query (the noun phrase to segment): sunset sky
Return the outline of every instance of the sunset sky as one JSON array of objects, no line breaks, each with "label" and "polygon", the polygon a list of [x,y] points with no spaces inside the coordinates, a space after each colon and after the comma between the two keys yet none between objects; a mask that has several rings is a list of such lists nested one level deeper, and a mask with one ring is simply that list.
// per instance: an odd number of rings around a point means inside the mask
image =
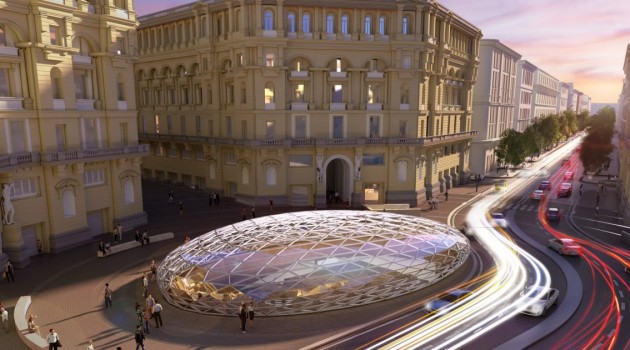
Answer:
[{"label": "sunset sky", "polygon": [[[481,0],[439,0],[437,1],[464,19],[481,29],[485,38],[499,40],[519,53],[526,59],[561,81],[573,82],[575,87],[591,97],[593,103],[616,102],[622,87],[624,55],[630,40],[630,5],[624,0]],[[135,8],[138,16],[193,2],[189,0],[135,0]]]}]

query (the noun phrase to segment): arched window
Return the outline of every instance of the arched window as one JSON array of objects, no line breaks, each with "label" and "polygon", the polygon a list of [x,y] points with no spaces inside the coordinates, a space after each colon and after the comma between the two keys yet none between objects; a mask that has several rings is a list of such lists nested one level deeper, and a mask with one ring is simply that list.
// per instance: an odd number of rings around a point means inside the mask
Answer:
[{"label": "arched window", "polygon": [[409,20],[408,16],[404,16],[402,20],[402,34],[409,34]]},{"label": "arched window", "polygon": [[289,12],[287,16],[287,20],[288,32],[293,33],[297,32],[296,31],[295,15],[293,12]]},{"label": "arched window", "polygon": [[124,199],[126,203],[131,203],[135,202],[135,198],[134,185],[132,179],[127,179],[129,180],[125,181],[124,188]]},{"label": "arched window", "polygon": [[274,20],[273,13],[272,11],[267,9],[267,10],[264,11],[264,30],[273,30],[274,28]]},{"label": "arched window", "polygon": [[242,183],[246,185],[248,185],[250,182],[249,173],[249,169],[245,166],[243,166],[241,171],[242,177]]},{"label": "arched window", "polygon": [[277,180],[276,169],[274,166],[267,166],[265,173],[266,175],[266,184],[269,186],[274,186],[277,184]]},{"label": "arched window", "polygon": [[369,15],[365,17],[365,26],[364,30],[365,34],[369,35],[372,33],[371,26],[371,15],[370,17]]},{"label": "arched window", "polygon": [[52,98],[55,99],[63,99],[62,76],[61,71],[57,68],[53,68],[50,73],[51,79],[51,84]]},{"label": "arched window", "polygon": [[302,17],[302,32],[306,33],[310,33],[311,32],[310,25],[310,14],[308,13],[304,13]]},{"label": "arched window", "polygon": [[386,19],[385,16],[381,16],[379,19],[379,33],[380,35],[384,35],[386,34],[385,27],[386,23]]},{"label": "arched window", "polygon": [[264,90],[265,97],[264,95],[265,100],[265,104],[274,103],[275,103],[275,90],[274,86],[272,82],[267,82],[265,85],[265,92]]},{"label": "arched window", "polygon": [[63,192],[62,198],[64,214],[65,217],[69,217],[76,216],[76,206],[74,192],[71,190],[67,190]]},{"label": "arched window", "polygon": [[344,34],[348,34],[349,30],[349,19],[348,15],[343,14],[341,20],[341,32]]},{"label": "arched window", "polygon": [[408,166],[407,161],[403,160],[402,160],[398,162],[397,163],[397,175],[398,181],[402,182],[406,182],[407,180],[407,170]]},{"label": "arched window", "polygon": [[329,33],[329,34],[334,33],[334,17],[332,14],[328,14],[326,18],[326,32]]}]

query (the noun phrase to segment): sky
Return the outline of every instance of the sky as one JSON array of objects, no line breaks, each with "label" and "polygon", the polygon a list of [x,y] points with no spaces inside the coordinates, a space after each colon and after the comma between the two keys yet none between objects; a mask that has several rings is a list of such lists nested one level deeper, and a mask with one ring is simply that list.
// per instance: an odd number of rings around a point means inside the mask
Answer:
[{"label": "sky", "polygon": [[[623,65],[627,46],[630,42],[630,5],[627,0],[437,0],[443,5],[462,18],[479,28],[486,39],[497,39],[520,54],[524,58],[561,81],[574,83],[574,87],[591,97],[593,103],[616,103],[622,87]],[[193,2],[189,0],[135,0],[135,8],[138,16]]]}]

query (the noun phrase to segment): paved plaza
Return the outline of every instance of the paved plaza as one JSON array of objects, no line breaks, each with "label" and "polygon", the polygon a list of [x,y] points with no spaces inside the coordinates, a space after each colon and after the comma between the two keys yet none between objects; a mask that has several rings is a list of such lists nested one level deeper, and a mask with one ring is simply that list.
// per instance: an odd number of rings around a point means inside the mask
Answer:
[{"label": "paved plaza", "polygon": [[[96,258],[97,241],[58,254],[35,257],[27,268],[16,270],[16,282],[10,284],[3,280],[0,286],[0,299],[8,309],[13,321],[13,307],[21,295],[31,295],[33,300],[31,311],[38,316],[37,322],[43,336],[52,327],[58,332],[65,348],[84,349],[89,339],[93,340],[96,349],[131,349],[135,348],[134,333],[136,322],[134,305],[137,300],[143,304],[141,278],[153,258],[158,264],[167,254],[183,242],[185,236],[196,237],[213,229],[241,220],[241,210],[244,206],[229,200],[222,200],[219,205],[208,206],[208,193],[181,186],[176,186],[147,181],[143,185],[144,207],[149,216],[148,228],[151,235],[174,231],[174,239],[132,249],[104,258]],[[178,309],[162,301],[164,327],[156,329],[153,319],[145,344],[150,349],[222,349],[226,348],[253,349],[297,349],[338,333],[419,300],[448,285],[448,281],[443,281],[433,287],[388,301],[365,306],[310,315],[257,318],[254,329],[248,329],[247,334],[241,334],[238,317],[223,317],[196,314]],[[447,203],[441,195],[438,210],[428,210],[428,206],[407,211],[410,215],[419,215],[444,222],[453,209],[488,189],[493,182],[489,179],[480,185],[476,192],[474,183],[450,189]],[[12,321],[9,334],[0,332],[1,349],[28,349],[17,335]],[[309,210],[313,208],[292,208],[274,207],[273,213],[268,208],[256,207],[257,216],[261,216],[290,211]],[[106,282],[113,288],[113,307],[105,310],[103,291]],[[181,217],[177,205],[167,203],[169,189],[174,189],[175,203],[183,201],[184,213]],[[149,289],[156,299],[162,299],[156,284],[153,280]],[[126,231],[122,241],[133,240],[133,232]],[[466,274],[466,265],[453,275]],[[457,216],[456,225],[462,224],[463,216]]]}]

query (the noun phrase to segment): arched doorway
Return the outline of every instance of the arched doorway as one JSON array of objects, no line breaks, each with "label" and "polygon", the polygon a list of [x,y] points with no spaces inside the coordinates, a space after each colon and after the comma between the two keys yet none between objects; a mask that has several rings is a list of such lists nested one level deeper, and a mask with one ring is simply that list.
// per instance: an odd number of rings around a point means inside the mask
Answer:
[{"label": "arched doorway", "polygon": [[333,156],[324,163],[325,175],[325,179],[327,204],[330,206],[339,206],[350,205],[352,200],[353,188],[352,184],[353,172],[350,159],[344,156]]}]

